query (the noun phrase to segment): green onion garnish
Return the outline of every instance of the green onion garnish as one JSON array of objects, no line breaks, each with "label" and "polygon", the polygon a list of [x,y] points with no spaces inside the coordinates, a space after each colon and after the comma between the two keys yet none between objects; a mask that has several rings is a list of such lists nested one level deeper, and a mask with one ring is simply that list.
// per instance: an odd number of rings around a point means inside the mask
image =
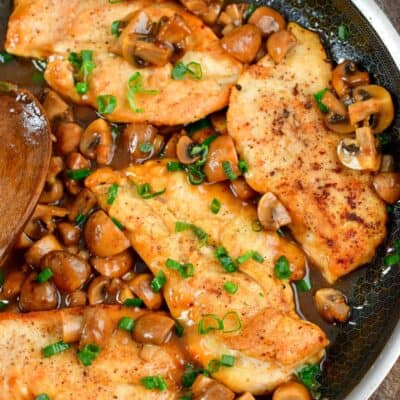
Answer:
[{"label": "green onion garnish", "polygon": [[43,72],[38,71],[34,71],[32,79],[35,84],[38,85],[43,85],[45,82],[45,80]]},{"label": "green onion garnish", "polygon": [[215,197],[212,201],[210,208],[210,209],[213,214],[218,214],[221,208],[221,202],[216,198]]},{"label": "green onion garnish", "polygon": [[187,126],[186,130],[187,130],[189,136],[191,136],[198,131],[208,128],[210,128],[213,126],[208,118],[203,118],[205,119],[199,120]]},{"label": "green onion garnish", "polygon": [[75,87],[78,94],[86,94],[88,92],[89,88],[89,87],[88,83],[84,82],[80,82],[76,83]]},{"label": "green onion garnish", "polygon": [[91,172],[91,170],[87,168],[82,168],[84,169],[68,170],[67,173],[67,177],[73,180],[77,180],[76,181],[82,180],[89,176]]},{"label": "green onion garnish", "polygon": [[149,143],[143,143],[141,144],[140,144],[139,148],[141,152],[146,153],[150,153],[154,148],[153,144]]},{"label": "green onion garnish", "polygon": [[251,259],[259,263],[263,263],[264,260],[262,256],[259,252],[252,250],[248,250],[244,255],[240,256],[236,259],[236,263],[240,265],[246,262]]},{"label": "green onion garnish", "polygon": [[209,363],[208,362],[207,369],[210,374],[212,374],[216,372],[220,369],[221,363],[220,361],[216,359],[212,359]]},{"label": "green onion garnish", "polygon": [[88,81],[88,77],[95,67],[93,60],[93,51],[89,50],[82,50],[79,54],[74,52],[70,53],[68,59],[74,68],[74,77],[77,82],[75,86],[76,90],[79,94],[86,94],[89,88]]},{"label": "green onion garnish", "polygon": [[117,106],[117,98],[112,95],[100,95],[102,96],[98,96],[96,100],[99,113],[104,115],[113,113]]},{"label": "green onion garnish", "polygon": [[215,252],[215,256],[223,267],[228,273],[231,273],[237,271],[238,267],[238,266],[232,259],[228,254],[225,248],[223,247],[218,247]]},{"label": "green onion garnish", "polygon": [[59,341],[43,348],[42,347],[42,352],[43,356],[47,358],[55,355],[65,351],[71,348],[71,345],[68,343],[64,343],[63,341]]},{"label": "green onion garnish", "polygon": [[157,293],[160,292],[161,288],[166,284],[167,280],[167,279],[163,271],[161,270],[160,270],[153,279],[151,283],[151,288],[152,286],[153,291]]},{"label": "green onion garnish", "polygon": [[9,304],[8,300],[0,300],[0,311],[4,311],[8,305]]},{"label": "green onion garnish", "polygon": [[184,374],[183,372],[182,379],[182,385],[186,388],[191,387],[196,379],[198,375],[199,375],[203,373],[203,369],[194,369],[193,365],[191,364],[186,364]]},{"label": "green onion garnish", "polygon": [[44,283],[48,281],[52,276],[53,278],[53,273],[51,269],[47,267],[48,268],[44,268],[38,275],[37,274],[36,281],[40,283]]},{"label": "green onion garnish", "polygon": [[230,162],[228,161],[223,161],[222,163],[222,167],[224,172],[228,179],[232,181],[237,179],[237,175],[233,173],[233,170]]},{"label": "green onion garnish", "polygon": [[171,161],[167,163],[167,170],[171,172],[182,171],[184,170],[184,165],[179,162],[173,161]]},{"label": "green onion garnish", "polygon": [[243,174],[247,172],[248,172],[248,163],[246,161],[242,160],[240,160],[239,163],[239,169],[241,172]]},{"label": "green onion garnish", "polygon": [[0,269],[0,287],[3,286],[3,285],[5,281],[5,274],[3,269]]},{"label": "green onion garnish", "polygon": [[392,266],[400,263],[400,254],[396,253],[395,253],[385,256],[384,261],[386,266],[390,267]]},{"label": "green onion garnish", "polygon": [[254,3],[250,3],[247,8],[243,15],[243,19],[246,21],[247,21],[258,7],[258,5]]},{"label": "green onion garnish", "polygon": [[231,312],[226,313],[222,319],[223,328],[223,332],[226,333],[233,333],[238,331],[242,328],[242,324],[238,313],[234,311],[229,311]]},{"label": "green onion garnish", "polygon": [[2,52],[0,52],[0,64],[6,64],[14,60],[15,58],[15,56],[4,51]]},{"label": "green onion garnish", "polygon": [[107,195],[107,204],[112,205],[114,202],[117,196],[119,188],[119,185],[114,183],[109,187]]},{"label": "green onion garnish", "polygon": [[116,218],[115,217],[111,217],[112,222],[121,230],[123,230],[124,229],[124,225]]},{"label": "green onion garnish", "polygon": [[78,214],[76,218],[75,219],[75,224],[80,228],[82,228],[87,220],[88,218],[88,216],[83,214]]},{"label": "green onion garnish", "polygon": [[233,366],[235,362],[235,357],[231,355],[227,355],[226,354],[222,355],[220,363],[221,363],[221,365],[228,367],[233,367]]},{"label": "green onion garnish", "polygon": [[225,291],[231,294],[235,294],[236,293],[238,289],[238,285],[234,283],[229,281],[224,283],[223,287]]},{"label": "green onion garnish", "polygon": [[184,327],[177,321],[175,321],[175,325],[174,327],[176,336],[178,337],[182,337],[184,333]]},{"label": "green onion garnish", "polygon": [[139,298],[129,298],[124,301],[124,306],[133,307],[142,307],[143,305],[143,300]]},{"label": "green onion garnish", "polygon": [[224,325],[222,320],[218,318],[219,317],[214,314],[205,314],[199,322],[198,325],[198,333],[203,335],[207,334],[212,331],[217,331],[222,330],[224,329]]},{"label": "green onion garnish", "polygon": [[320,109],[323,113],[327,113],[329,110],[327,106],[322,102],[323,100],[324,95],[328,92],[330,91],[328,90],[330,89],[326,88],[314,94],[314,98],[318,105]]},{"label": "green onion garnish", "polygon": [[388,145],[391,141],[392,139],[390,133],[386,132],[383,133],[375,135],[378,139],[382,147],[383,146]]},{"label": "green onion garnish", "polygon": [[281,237],[285,237],[286,235],[283,229],[282,228],[278,228],[280,229],[277,229],[276,233]]},{"label": "green onion garnish", "polygon": [[348,26],[342,23],[342,24],[339,25],[338,30],[338,35],[339,39],[343,41],[347,41],[349,39],[350,33]]},{"label": "green onion garnish", "polygon": [[302,292],[306,292],[310,291],[312,287],[310,279],[308,275],[307,274],[304,278],[296,282],[296,286],[299,291]]},{"label": "green onion garnish", "polygon": [[38,395],[35,397],[35,400],[50,400],[50,398],[47,394],[43,393]]},{"label": "green onion garnish", "polygon": [[144,89],[142,85],[143,85],[142,76],[140,72],[136,72],[128,79],[128,94],[127,98],[131,109],[136,113],[142,113],[143,109],[136,107],[135,96],[137,94],[144,94],[155,95],[159,93],[159,90],[154,90]]},{"label": "green onion garnish", "polygon": [[190,184],[195,185],[199,185],[203,183],[205,181],[206,177],[205,173],[200,169],[198,165],[194,164],[193,165],[189,165],[186,167]]},{"label": "green onion garnish", "polygon": [[151,390],[157,390],[162,391],[167,389],[168,388],[166,383],[163,377],[161,376],[149,376],[141,379],[141,382],[146,389]]},{"label": "green onion garnish", "polygon": [[201,242],[201,246],[202,245],[206,244],[208,239],[208,235],[204,230],[197,226],[192,224],[180,221],[176,221],[175,231],[178,233],[188,230],[191,230],[195,235]]},{"label": "green onion garnish", "polygon": [[203,75],[202,68],[200,64],[196,62],[191,62],[186,65],[182,62],[180,61],[173,67],[171,75],[174,80],[182,80],[187,74],[191,77],[196,80],[201,80]]},{"label": "green onion garnish", "polygon": [[125,331],[132,332],[134,328],[135,324],[135,320],[129,317],[122,317],[119,322],[118,324],[118,328]]},{"label": "green onion garnish", "polygon": [[296,377],[302,382],[311,393],[313,398],[318,398],[321,396],[318,392],[321,385],[318,381],[318,377],[320,374],[320,369],[319,365],[315,364],[313,365],[307,364],[295,372]]},{"label": "green onion garnish", "polygon": [[274,270],[276,277],[281,280],[290,278],[291,274],[291,272],[288,260],[285,256],[281,256],[277,261],[275,265]]},{"label": "green onion garnish", "polygon": [[174,260],[170,259],[169,258],[166,262],[166,264],[167,268],[178,271],[182,277],[186,279],[193,276],[194,274],[194,268],[193,264],[190,263],[182,264]]},{"label": "green onion garnish", "polygon": [[92,344],[86,344],[83,349],[77,352],[77,356],[81,362],[84,366],[90,366],[95,359],[99,356],[101,349],[98,345]]},{"label": "green onion garnish", "polygon": [[151,193],[150,183],[146,183],[141,185],[136,185],[137,191],[140,197],[144,199],[151,199],[155,197],[163,194],[166,192],[166,188],[160,191]]},{"label": "green onion garnish", "polygon": [[111,25],[111,32],[113,36],[119,37],[121,34],[121,21],[119,20],[115,20],[117,21],[113,21]]}]

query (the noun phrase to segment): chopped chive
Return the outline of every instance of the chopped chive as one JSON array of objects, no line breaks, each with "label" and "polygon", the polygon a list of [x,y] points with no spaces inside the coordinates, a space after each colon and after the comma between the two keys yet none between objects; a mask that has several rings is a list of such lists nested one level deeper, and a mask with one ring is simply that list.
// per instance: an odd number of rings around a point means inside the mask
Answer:
[{"label": "chopped chive", "polygon": [[203,335],[207,334],[212,331],[217,331],[222,330],[224,329],[224,325],[222,320],[218,318],[215,314],[205,314],[199,322],[198,325],[198,333]]},{"label": "chopped chive", "polygon": [[35,84],[38,85],[43,85],[45,82],[45,80],[43,72],[38,71],[34,71],[32,79]]},{"label": "chopped chive", "polygon": [[119,20],[115,20],[117,21],[113,21],[111,25],[111,32],[113,36],[119,37],[121,34],[121,21]]},{"label": "chopped chive", "polygon": [[82,228],[87,220],[88,218],[88,216],[83,214],[78,214],[76,218],[75,219],[75,223],[78,227]]},{"label": "chopped chive", "polygon": [[379,134],[376,135],[381,145],[382,146],[388,145],[391,141],[391,135],[387,132]]},{"label": "chopped chive", "polygon": [[0,64],[6,64],[14,60],[15,58],[15,56],[4,51],[0,52]]},{"label": "chopped chive", "polygon": [[178,337],[182,337],[184,333],[184,327],[177,321],[175,321],[175,325],[174,327],[176,336]]},{"label": "chopped chive", "polygon": [[75,87],[78,94],[86,94],[88,92],[89,88],[89,86],[87,82],[79,82],[77,83],[76,83]]},{"label": "chopped chive", "polygon": [[234,173],[230,162],[228,161],[223,161],[222,163],[222,167],[224,172],[228,179],[232,181],[237,179],[237,175]]},{"label": "chopped chive", "polygon": [[124,306],[131,307],[142,307],[143,305],[143,300],[139,298],[129,298],[124,301]]},{"label": "chopped chive", "polygon": [[[223,331],[225,333],[233,333],[238,331],[242,328],[242,324],[238,313],[234,311],[229,311],[231,312],[226,313],[222,319]],[[227,327],[227,323],[231,319],[230,324],[231,325]]]},{"label": "chopped chive", "polygon": [[118,324],[118,328],[125,331],[132,332],[134,328],[135,324],[135,320],[129,317],[122,317],[119,322]]},{"label": "chopped chive", "polygon": [[78,181],[82,180],[89,176],[91,172],[91,170],[87,168],[82,168],[84,169],[68,170],[67,173],[67,177],[70,179]]},{"label": "chopped chive", "polygon": [[195,235],[201,242],[201,246],[202,245],[206,244],[208,239],[208,235],[203,229],[192,224],[180,221],[176,221],[175,231],[178,233],[188,230],[191,230]]},{"label": "chopped chive", "polygon": [[182,171],[184,170],[184,165],[179,162],[173,161],[171,161],[167,163],[167,170],[171,172]]},{"label": "chopped chive", "polygon": [[0,300],[0,311],[4,311],[8,305],[9,304],[8,300]]},{"label": "chopped chive", "polygon": [[150,183],[143,183],[145,184],[137,185],[136,184],[137,191],[140,197],[144,199],[151,199],[155,197],[163,194],[166,192],[166,188],[160,191],[151,193]]},{"label": "chopped chive", "polygon": [[329,90],[328,88],[325,88],[320,91],[314,94],[314,98],[318,105],[320,109],[323,113],[328,113],[329,109],[328,108],[323,102],[323,98],[326,93],[330,91]]},{"label": "chopped chive", "polygon": [[248,172],[248,163],[246,161],[242,160],[240,160],[239,163],[239,169],[241,172],[243,174],[247,172]]},{"label": "chopped chive", "polygon": [[210,208],[210,209],[213,214],[218,214],[221,208],[221,202],[216,198],[215,197],[212,201]]},{"label": "chopped chive", "polygon": [[201,80],[203,76],[202,65],[196,62],[189,62],[191,63],[187,64],[187,72],[196,80]]},{"label": "chopped chive", "polygon": [[339,39],[343,41],[347,41],[349,39],[350,33],[348,26],[342,23],[342,24],[339,25],[338,30],[338,35]]},{"label": "chopped chive", "polygon": [[216,359],[213,359],[208,363],[207,368],[208,372],[212,374],[217,372],[220,369],[221,363],[220,361]]},{"label": "chopped chive", "polygon": [[192,386],[198,375],[202,374],[203,373],[203,369],[194,369],[193,365],[191,364],[186,364],[184,372],[182,376],[182,381],[181,379],[182,385],[183,387],[188,388]]},{"label": "chopped chive", "polygon": [[162,391],[167,389],[168,388],[166,383],[163,377],[161,376],[149,376],[141,379],[141,382],[144,387],[149,390],[157,390]]},{"label": "chopped chive", "polygon": [[166,283],[167,281],[167,279],[163,271],[161,270],[160,270],[153,279],[151,283],[151,286],[154,292],[158,293]]},{"label": "chopped chive", "polygon": [[258,5],[252,2],[252,3],[249,4],[246,10],[243,15],[243,19],[246,21],[247,21],[258,7]]},{"label": "chopped chive", "polygon": [[235,357],[231,355],[222,354],[221,361],[220,360],[221,365],[228,367],[233,367],[233,366],[235,362]]},{"label": "chopped chive", "polygon": [[99,356],[101,350],[99,346],[94,344],[86,344],[83,349],[77,352],[77,356],[78,358],[84,366],[90,366],[95,359]]},{"label": "chopped chive", "polygon": [[111,127],[111,131],[113,139],[115,140],[119,137],[120,133],[120,129],[119,129],[118,125],[112,124]]},{"label": "chopped chive", "polygon": [[215,133],[216,134],[213,134],[207,138],[202,142],[202,145],[206,145],[205,146],[209,147],[212,142],[219,137],[219,134]]},{"label": "chopped chive", "polygon": [[182,80],[187,74],[191,77],[196,80],[201,80],[203,75],[202,68],[200,64],[196,62],[190,62],[190,63],[186,65],[182,62],[180,61],[174,66],[172,70],[171,75],[174,80]]},{"label": "chopped chive", "polygon": [[86,94],[89,88],[88,81],[88,77],[95,67],[93,60],[93,50],[82,50],[79,54],[74,52],[70,53],[68,59],[74,68],[74,77],[77,82],[75,86],[76,90],[78,94]]},{"label": "chopped chive", "polygon": [[180,396],[178,400],[192,400],[193,398],[191,393],[189,393],[183,396]]},{"label": "chopped chive", "polygon": [[139,147],[140,151],[144,153],[150,153],[154,148],[153,144],[149,143],[142,143]]},{"label": "chopped chive", "polygon": [[38,395],[35,397],[35,400],[50,400],[50,398],[47,394],[43,393]]},{"label": "chopped chive", "polygon": [[396,251],[400,253],[400,240],[395,240],[394,244],[393,245]]},{"label": "chopped chive", "polygon": [[113,113],[115,110],[117,106],[117,98],[112,95],[102,95],[97,97],[96,101],[99,113],[104,115]]},{"label": "chopped chive", "polygon": [[290,278],[291,274],[291,272],[288,260],[285,256],[281,256],[277,261],[275,265],[274,270],[276,277],[281,280]]},{"label": "chopped chive", "polygon": [[300,369],[295,372],[296,377],[303,383],[310,392],[313,398],[318,398],[321,396],[318,392],[321,385],[318,381],[318,377],[320,374],[320,368],[318,364],[306,364]]},{"label": "chopped chive", "polygon": [[143,109],[137,107],[135,99],[136,94],[144,94],[155,95],[159,93],[159,90],[147,89],[143,89],[143,83],[142,76],[140,72],[136,72],[128,79],[128,93],[127,98],[131,109],[136,113],[142,113]]},{"label": "chopped chive", "polygon": [[194,274],[194,268],[193,264],[190,263],[182,264],[176,261],[171,259],[167,259],[166,264],[167,268],[178,271],[182,277],[186,279],[187,278],[192,277]]},{"label": "chopped chive", "polygon": [[244,255],[240,256],[236,259],[236,263],[240,265],[249,260],[252,259],[257,262],[259,263],[263,263],[264,259],[260,253],[256,251],[252,250],[248,250]]},{"label": "chopped chive", "polygon": [[312,287],[310,279],[308,275],[307,274],[304,278],[296,282],[296,286],[299,291],[302,292],[306,292],[310,291]]},{"label": "chopped chive", "polygon": [[206,177],[205,173],[202,171],[198,165],[194,164],[195,165],[189,165],[186,167],[188,172],[188,177],[190,184],[195,185],[199,185],[203,183],[205,181]]},{"label": "chopped chive", "polygon": [[112,205],[114,202],[117,196],[119,188],[119,185],[114,183],[109,188],[107,194],[107,204]]},{"label": "chopped chive", "polygon": [[182,80],[185,76],[187,72],[187,69],[184,63],[182,62],[178,62],[173,68],[171,74],[171,75],[174,80]]},{"label": "chopped chive", "polygon": [[65,351],[71,348],[71,345],[68,343],[64,343],[63,341],[59,341],[43,348],[42,349],[42,353],[45,358],[47,358],[55,355]]},{"label": "chopped chive", "polygon": [[47,267],[48,268],[44,268],[38,275],[37,274],[36,281],[40,283],[44,283],[48,281],[52,276],[53,278],[53,273],[51,269]]},{"label": "chopped chive", "polygon": [[203,118],[205,119],[199,120],[187,126],[187,129],[186,127],[189,136],[191,136],[198,131],[208,128],[210,128],[213,126],[208,118]]},{"label": "chopped chive", "polygon": [[396,253],[395,253],[385,256],[384,261],[386,266],[390,267],[392,266],[400,263],[400,254]]},{"label": "chopped chive", "polygon": [[234,283],[229,281],[224,283],[223,287],[225,291],[231,294],[235,294],[236,293],[238,289],[238,285]]},{"label": "chopped chive", "polygon": [[124,228],[124,226],[117,218],[113,217],[111,219],[114,224],[121,230],[125,229]]},{"label": "chopped chive", "polygon": [[228,254],[225,248],[223,247],[218,247],[215,252],[215,256],[226,271],[226,272],[231,273],[237,271],[238,267],[238,265],[232,259]]}]

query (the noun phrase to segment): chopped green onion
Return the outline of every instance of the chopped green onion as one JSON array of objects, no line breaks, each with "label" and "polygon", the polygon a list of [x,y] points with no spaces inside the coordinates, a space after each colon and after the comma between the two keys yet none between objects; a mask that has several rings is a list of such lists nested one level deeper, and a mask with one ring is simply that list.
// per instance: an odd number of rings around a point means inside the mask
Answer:
[{"label": "chopped green onion", "polygon": [[207,118],[203,118],[205,119],[199,120],[191,124],[186,128],[189,136],[191,136],[195,133],[201,130],[212,127],[212,125],[209,119]]},{"label": "chopped green onion", "polygon": [[124,306],[133,307],[142,307],[143,305],[143,300],[139,298],[129,298],[124,301]]},{"label": "chopped green onion", "polygon": [[179,397],[179,400],[192,400],[193,398],[191,393],[189,393],[187,394]]},{"label": "chopped green onion", "polygon": [[141,379],[141,382],[146,389],[151,390],[157,390],[162,391],[167,389],[168,388],[166,383],[163,377],[161,376],[149,376]]},{"label": "chopped green onion", "polygon": [[144,89],[142,85],[143,85],[142,76],[140,72],[136,72],[128,79],[128,94],[127,98],[131,109],[136,113],[142,113],[143,109],[136,107],[135,96],[137,94],[144,94],[155,95],[159,93],[159,90],[154,90]]},{"label": "chopped green onion", "polygon": [[47,394],[43,393],[38,395],[35,397],[35,400],[50,400],[50,398]]},{"label": "chopped green onion", "polygon": [[73,65],[75,72],[74,77],[77,82],[75,86],[77,93],[82,94],[86,94],[89,88],[88,81],[88,77],[95,67],[93,60],[93,51],[89,50],[83,50],[78,54],[74,52],[70,53],[68,60]]},{"label": "chopped green onion", "polygon": [[223,247],[218,247],[215,252],[215,256],[226,271],[230,273],[237,271],[238,267],[237,265],[228,254],[225,248]]},{"label": "chopped green onion", "polygon": [[203,369],[194,369],[193,365],[191,364],[186,364],[184,374],[183,372],[182,379],[182,383],[183,387],[187,388],[192,386],[198,375],[202,374],[203,373]]},{"label": "chopped green onion", "polygon": [[119,20],[115,20],[117,21],[113,21],[111,25],[111,32],[113,36],[119,37],[121,34],[121,21]]},{"label": "chopped green onion", "polygon": [[256,220],[252,222],[252,230],[255,232],[261,232],[263,229],[263,227],[260,221],[258,220]]},{"label": "chopped green onion", "polygon": [[34,71],[32,81],[37,85],[43,85],[45,82],[45,80],[43,72],[38,71]]},{"label": "chopped green onion", "polygon": [[182,337],[184,333],[184,327],[177,321],[175,321],[175,327],[174,325],[175,331],[175,333],[177,337]]},{"label": "chopped green onion", "polygon": [[167,280],[167,279],[163,271],[161,269],[156,275],[152,281],[151,284],[153,291],[157,293],[160,292],[161,288],[166,284]]},{"label": "chopped green onion", "polygon": [[184,170],[184,165],[179,162],[173,161],[171,161],[167,163],[167,170],[171,172],[182,171]]},{"label": "chopped green onion", "polygon": [[237,175],[235,174],[234,173],[230,162],[228,161],[223,161],[222,163],[222,167],[224,172],[228,179],[232,181],[237,179]]},{"label": "chopped green onion", "polygon": [[296,282],[296,286],[299,291],[302,292],[306,292],[310,291],[312,287],[311,283],[310,278],[307,274],[304,278]]},{"label": "chopped green onion", "polygon": [[221,363],[220,361],[216,359],[213,359],[208,363],[207,368],[208,372],[212,374],[216,372],[220,369]]},{"label": "chopped green onion", "polygon": [[51,269],[47,267],[48,268],[44,268],[38,275],[37,274],[36,281],[40,283],[44,283],[48,281],[52,276],[53,278],[53,273]]},{"label": "chopped green onion", "polygon": [[97,97],[96,102],[97,102],[98,112],[101,114],[109,114],[113,113],[117,106],[117,98],[112,95],[102,95]]},{"label": "chopped green onion", "polygon": [[173,68],[171,74],[171,75],[174,80],[182,80],[185,76],[187,72],[187,69],[184,63],[182,62],[178,62]]},{"label": "chopped green onion", "polygon": [[320,374],[320,369],[319,365],[315,364],[313,365],[307,364],[295,372],[296,377],[302,382],[311,393],[313,398],[319,398],[318,391],[321,385],[318,381],[318,377]]},{"label": "chopped green onion", "polygon": [[391,141],[391,135],[387,132],[376,135],[382,147],[383,146],[388,145]]},{"label": "chopped green onion", "polygon": [[238,289],[238,285],[234,283],[229,281],[224,283],[223,287],[225,291],[231,294],[235,294],[236,293]]},{"label": "chopped green onion", "polygon": [[5,274],[3,269],[0,269],[0,287],[3,286],[3,285],[5,281]]},{"label": "chopped green onion", "polygon": [[208,235],[204,230],[197,226],[192,224],[180,221],[176,221],[175,231],[178,233],[188,230],[191,230],[195,235],[201,242],[201,246],[202,245],[206,244],[208,239]]},{"label": "chopped green onion", "polygon": [[236,263],[240,265],[246,262],[251,259],[259,263],[263,263],[264,259],[260,253],[256,251],[252,250],[248,250],[244,255],[240,256],[236,259]]},{"label": "chopped green onion", "polygon": [[6,64],[14,60],[15,58],[15,56],[4,51],[0,52],[0,64]]},{"label": "chopped green onion", "polygon": [[338,30],[338,35],[339,39],[343,41],[347,41],[349,39],[350,33],[348,26],[342,23],[342,24],[339,25]]},{"label": "chopped green onion", "polygon": [[290,278],[291,274],[291,272],[288,260],[285,256],[281,256],[277,261],[275,265],[274,270],[276,277],[281,280]]},{"label": "chopped green onion", "polygon": [[314,98],[318,105],[320,109],[323,113],[327,113],[329,110],[327,106],[323,103],[323,98],[326,93],[330,91],[328,90],[330,89],[326,88],[314,94]]},{"label": "chopped green onion", "polygon": [[278,228],[280,229],[276,229],[278,230],[276,231],[279,236],[281,237],[285,237],[286,235],[283,229],[282,228]]},{"label": "chopped green onion", "polygon": [[118,324],[118,328],[125,331],[132,332],[134,328],[135,324],[135,320],[129,317],[122,317],[119,322]]},{"label": "chopped green onion", "polygon": [[248,172],[248,163],[246,161],[242,160],[240,160],[239,163],[239,169],[241,172],[243,174],[247,172]]},{"label": "chopped green onion", "polygon": [[384,261],[386,266],[390,267],[392,266],[400,263],[400,254],[396,253],[395,253],[385,256]]},{"label": "chopped green onion", "polygon": [[180,61],[173,67],[171,75],[174,80],[182,80],[186,75],[190,75],[193,79],[197,80],[201,80],[203,75],[202,68],[200,64],[196,62],[190,62],[190,63],[186,65],[182,62]]},{"label": "chopped green onion", "polygon": [[68,170],[67,173],[67,177],[70,179],[75,180],[77,181],[82,180],[89,176],[91,172],[91,170],[87,168],[82,168],[84,169]]},{"label": "chopped green onion", "polygon": [[216,331],[222,330],[224,329],[224,325],[222,320],[218,318],[215,314],[205,314],[199,322],[198,325],[198,333],[203,335],[207,334],[212,331]]},{"label": "chopped green onion", "polygon": [[208,147],[209,147],[212,142],[219,137],[219,134],[215,134],[217,133],[213,134],[207,138],[202,142],[202,145],[204,145]]},{"label": "chopped green onion", "polygon": [[122,2],[123,1],[125,0],[109,0],[109,3],[112,4],[117,4]]},{"label": "chopped green onion", "polygon": [[196,80],[201,80],[203,76],[203,72],[202,69],[201,64],[200,64],[196,62],[189,62],[191,63],[187,64],[187,72]]},{"label": "chopped green onion", "polygon": [[117,196],[119,188],[119,185],[114,183],[109,187],[108,192],[107,200],[107,204],[112,205],[114,202]]},{"label": "chopped green onion", "polygon": [[192,277],[194,274],[194,267],[192,263],[180,264],[180,263],[176,261],[171,259],[167,259],[166,264],[167,268],[178,271],[182,277],[186,279],[187,278]]},{"label": "chopped green onion", "polygon": [[124,225],[116,218],[115,217],[111,217],[112,222],[121,230],[123,230],[124,229]]},{"label": "chopped green onion", "polygon": [[42,352],[43,356],[47,358],[55,355],[65,351],[71,348],[71,345],[68,343],[64,343],[63,341],[59,341],[43,348],[42,347]]},{"label": "chopped green onion", "polygon": [[393,245],[397,253],[398,251],[400,254],[400,240],[395,240],[394,245]]},{"label": "chopped green onion", "polygon": [[249,4],[246,10],[243,15],[243,19],[246,21],[247,21],[258,7],[258,5],[252,2],[252,3]]},{"label": "chopped green onion", "polygon": [[82,228],[87,220],[88,218],[88,216],[83,214],[78,214],[76,218],[75,219],[75,223],[78,227]]},{"label": "chopped green onion", "polygon": [[150,183],[146,183],[141,185],[136,185],[137,191],[140,197],[144,199],[151,199],[155,197],[163,194],[166,192],[166,188],[160,191],[151,193]]},{"label": "chopped green onion", "polygon": [[0,300],[0,311],[2,311],[7,307],[9,303],[8,300]]},{"label": "chopped green onion", "polygon": [[152,151],[153,151],[154,147],[153,144],[149,143],[142,143],[139,147],[140,151],[144,153],[148,153]]},{"label": "chopped green onion", "polygon": [[84,82],[78,82],[75,86],[76,90],[78,94],[86,94],[88,92],[89,88],[89,87],[88,83]]},{"label": "chopped green onion", "polygon": [[190,184],[195,185],[199,185],[203,183],[205,181],[206,177],[205,173],[195,164],[193,165],[189,165],[187,166],[188,176]]},{"label": "chopped green onion", "polygon": [[212,201],[210,208],[210,209],[213,214],[218,214],[221,208],[221,202],[216,198],[215,197]]},{"label": "chopped green onion", "polygon": [[120,131],[118,125],[116,125],[112,124],[111,127],[111,131],[113,139],[115,140],[119,137],[120,133]]},{"label": "chopped green onion", "polygon": [[220,363],[221,363],[221,365],[228,367],[233,367],[233,366],[235,362],[235,357],[231,355],[227,355],[226,354],[222,355]]},{"label": "chopped green onion", "polygon": [[83,349],[77,352],[77,356],[78,358],[84,366],[90,366],[95,359],[99,356],[101,349],[98,345],[92,344],[86,344]]},{"label": "chopped green onion", "polygon": [[[223,332],[226,333],[233,333],[238,331],[242,328],[242,324],[238,313],[234,311],[229,311],[231,312],[226,313],[224,317],[222,318]],[[226,325],[228,324],[229,326]]]}]

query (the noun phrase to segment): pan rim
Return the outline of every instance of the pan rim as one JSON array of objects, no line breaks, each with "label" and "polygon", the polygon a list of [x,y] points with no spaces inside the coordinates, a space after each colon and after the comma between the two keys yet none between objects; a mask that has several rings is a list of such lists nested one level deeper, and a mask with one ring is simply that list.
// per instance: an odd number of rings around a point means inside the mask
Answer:
[{"label": "pan rim", "polygon": [[[350,393],[345,400],[366,400],[370,398],[386,377],[396,362],[400,357],[400,322],[399,320],[389,339],[378,357],[359,383]],[[350,0],[367,20],[378,35],[389,52],[395,64],[400,72],[400,36],[387,16],[374,0]]]}]

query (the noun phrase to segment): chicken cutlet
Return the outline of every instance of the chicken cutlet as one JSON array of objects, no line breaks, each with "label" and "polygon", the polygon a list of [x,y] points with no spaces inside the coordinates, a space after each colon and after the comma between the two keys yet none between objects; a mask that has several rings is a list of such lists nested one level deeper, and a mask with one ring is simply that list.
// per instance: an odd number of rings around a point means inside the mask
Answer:
[{"label": "chicken cutlet", "polygon": [[[83,366],[77,357],[75,345],[71,348],[47,358],[43,356],[42,349],[63,339],[63,321],[83,316],[84,308],[72,308],[68,309],[24,314],[4,313],[0,314],[0,328],[2,333],[0,339],[0,380],[1,398],[9,400],[31,399],[44,392],[53,400],[69,400],[80,398],[87,400],[128,400],[176,399],[180,388],[180,382],[183,371],[183,356],[178,347],[165,344],[160,346],[139,344],[133,341],[129,333],[120,329],[116,329],[96,360],[88,367]],[[96,306],[95,313],[105,312],[117,327],[119,319],[125,316],[136,318],[146,312],[117,306]],[[141,379],[148,376],[163,376],[169,389],[161,391],[147,390],[141,382]]]},{"label": "chicken cutlet", "polygon": [[337,155],[337,147],[342,137],[330,131],[324,126],[321,114],[313,100],[313,95],[330,85],[333,70],[318,36],[294,23],[290,23],[288,29],[296,39],[297,43],[278,66],[267,56],[244,72],[232,93],[228,115],[228,131],[235,141],[239,155],[249,164],[249,170],[244,176],[252,188],[261,193],[273,192],[289,211],[292,221],[289,226],[294,236],[314,264],[319,267],[327,281],[332,282],[360,266],[371,261],[378,246],[386,235],[386,208],[372,188],[372,173],[347,170],[340,162]]},{"label": "chicken cutlet", "polygon": [[[319,361],[328,342],[326,337],[319,327],[301,319],[296,314],[288,280],[277,280],[273,272],[273,263],[280,256],[286,255],[292,267],[304,268],[303,255],[295,246],[274,234],[250,231],[256,214],[252,206],[245,207],[222,185],[207,185],[193,186],[188,183],[184,172],[168,172],[165,162],[151,162],[141,166],[133,166],[125,172],[114,172],[107,168],[98,170],[86,179],[86,185],[96,193],[100,204],[110,216],[121,223],[134,248],[150,268],[155,276],[165,278],[164,297],[171,313],[185,328],[184,337],[191,356],[207,368],[211,360],[219,360],[224,355],[233,356],[235,361],[232,367],[221,368],[212,375],[237,393],[248,391],[258,395],[272,391],[277,385],[290,379],[294,372],[304,364]],[[232,259],[248,251],[259,252],[261,260],[256,261],[249,259],[242,262],[238,268],[230,272],[222,266],[215,256],[216,246],[224,246]],[[166,191],[151,198],[142,198],[137,188],[145,183],[149,184],[153,192]],[[218,197],[223,205],[220,216],[211,213],[209,206],[213,197]],[[111,206],[107,200],[108,190],[113,183],[119,186],[118,193]],[[237,287],[237,293],[231,293],[223,289],[227,282]],[[184,231],[179,226],[190,227]],[[179,271],[180,266],[187,269]]]},{"label": "chicken cutlet", "polygon": [[[242,65],[223,50],[216,35],[198,18],[188,13],[179,5],[167,2],[133,1],[111,2],[107,0],[62,0],[55,2],[50,0],[40,1],[17,0],[9,22],[5,47],[9,53],[25,57],[32,57],[48,60],[44,77],[51,87],[78,104],[89,105],[98,108],[98,96],[112,96],[115,100],[114,111],[107,110],[107,119],[116,122],[148,122],[158,125],[172,125],[185,124],[198,120],[215,111],[224,108],[228,103],[230,90],[241,73]],[[135,67],[123,57],[115,54],[121,52],[119,40],[111,31],[113,22],[128,21],[139,11],[154,21],[160,21],[164,18],[179,16],[191,34],[185,39],[185,53],[178,61],[186,65],[193,63],[195,69],[201,68],[195,78],[188,77],[178,80],[173,79],[171,75],[174,65],[170,62],[162,66]],[[74,68],[69,59],[71,53],[78,54],[86,50],[92,51],[91,67],[85,71],[86,76],[87,92],[80,94],[77,90]]]}]

